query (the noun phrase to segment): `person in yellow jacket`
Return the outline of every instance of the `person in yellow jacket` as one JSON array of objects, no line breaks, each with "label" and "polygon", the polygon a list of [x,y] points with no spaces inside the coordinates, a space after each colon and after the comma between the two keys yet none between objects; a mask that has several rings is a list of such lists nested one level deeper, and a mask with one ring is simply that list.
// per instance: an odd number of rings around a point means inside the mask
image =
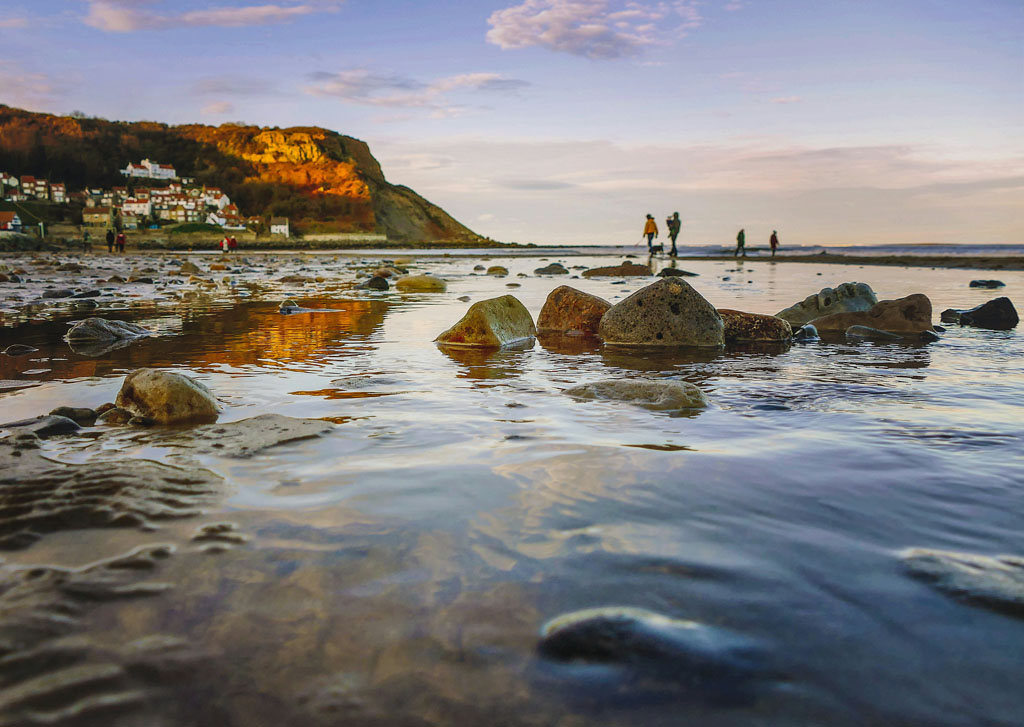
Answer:
[{"label": "person in yellow jacket", "polygon": [[655,220],[651,214],[646,214],[646,222],[643,231],[643,235],[647,238],[649,253],[652,252],[653,241],[658,235],[658,229]]}]

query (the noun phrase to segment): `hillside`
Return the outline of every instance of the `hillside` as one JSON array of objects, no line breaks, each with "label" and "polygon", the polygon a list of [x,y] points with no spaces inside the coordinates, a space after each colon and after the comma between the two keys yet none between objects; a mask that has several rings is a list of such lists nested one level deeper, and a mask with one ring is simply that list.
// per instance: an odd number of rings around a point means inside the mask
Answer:
[{"label": "hillside", "polygon": [[384,232],[393,240],[444,242],[474,240],[479,236],[409,188],[388,183],[366,142],[315,126],[283,129],[236,125],[215,127],[200,125],[171,126],[154,122],[121,122],[35,113],[0,105],[0,170],[19,176],[26,174],[66,183],[71,191],[89,186],[110,187],[127,183],[119,171],[129,162],[149,158],[175,167],[180,175],[195,178],[197,182],[222,188],[246,215],[288,216],[296,227],[318,232],[347,231]]}]

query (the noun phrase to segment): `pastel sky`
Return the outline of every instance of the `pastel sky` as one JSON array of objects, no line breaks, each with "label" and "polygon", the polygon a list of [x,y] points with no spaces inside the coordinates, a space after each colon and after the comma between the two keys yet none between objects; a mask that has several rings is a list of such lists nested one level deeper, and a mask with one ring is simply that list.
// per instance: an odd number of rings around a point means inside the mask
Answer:
[{"label": "pastel sky", "polygon": [[644,214],[682,213],[684,242],[728,244],[744,226],[750,243],[763,243],[776,228],[784,244],[1024,243],[1024,3],[1018,0],[423,0],[2,0],[0,7],[0,103],[58,114],[76,110],[110,119],[324,126],[368,141],[390,181],[410,186],[481,234],[505,241],[568,244],[638,242]]}]

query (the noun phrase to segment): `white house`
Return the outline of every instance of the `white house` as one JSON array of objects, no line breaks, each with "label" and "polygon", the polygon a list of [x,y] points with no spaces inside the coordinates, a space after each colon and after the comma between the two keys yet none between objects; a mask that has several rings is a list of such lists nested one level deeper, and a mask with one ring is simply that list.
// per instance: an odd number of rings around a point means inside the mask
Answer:
[{"label": "white house", "polygon": [[62,204],[67,202],[67,193],[65,184],[61,183],[55,183],[51,185],[51,198],[54,203]]},{"label": "white house", "polygon": [[153,206],[149,199],[142,200],[135,197],[128,197],[121,205],[122,213],[140,216],[147,216],[151,214]]},{"label": "white house", "polygon": [[144,158],[140,164],[129,163],[125,169],[121,170],[122,175],[129,177],[133,177],[157,179],[179,179],[174,166],[161,164]]},{"label": "white house", "polygon": [[270,222],[270,230],[271,234],[280,234],[285,236],[286,238],[290,236],[289,226],[289,222],[288,218],[280,217],[273,217]]}]

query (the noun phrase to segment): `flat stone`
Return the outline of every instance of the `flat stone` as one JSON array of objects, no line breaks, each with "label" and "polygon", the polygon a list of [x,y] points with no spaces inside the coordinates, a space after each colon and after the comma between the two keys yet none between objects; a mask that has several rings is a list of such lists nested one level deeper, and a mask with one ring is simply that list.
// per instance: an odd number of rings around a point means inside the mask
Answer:
[{"label": "flat stone", "polygon": [[423,275],[414,275],[402,277],[396,280],[395,285],[397,290],[405,292],[444,292],[448,289],[445,281],[433,275],[425,274]]},{"label": "flat stone", "polygon": [[699,274],[684,270],[670,267],[662,269],[657,275],[659,277],[697,277]]},{"label": "flat stone", "polygon": [[64,337],[67,342],[107,342],[119,340],[128,340],[149,335],[149,330],[136,324],[124,321],[93,317],[73,322],[69,330]]},{"label": "flat stone", "polygon": [[650,276],[652,273],[650,267],[646,265],[640,265],[625,261],[621,265],[600,267],[587,270],[582,273],[583,277],[587,278],[596,277],[619,277],[642,276]]},{"label": "flat stone", "polygon": [[64,416],[54,415],[48,415],[5,423],[0,424],[0,429],[10,430],[16,435],[31,434],[41,439],[47,439],[53,437],[76,433],[80,430],[80,426],[73,420]]},{"label": "flat stone", "polygon": [[97,412],[90,408],[77,408],[65,406],[54,408],[50,413],[51,416],[59,416],[67,418],[73,421],[78,425],[88,427],[94,425],[97,417]]},{"label": "flat stone", "polygon": [[903,336],[886,331],[859,325],[848,327],[845,332],[846,337],[852,339],[887,341],[894,341],[903,340]]},{"label": "flat stone", "polygon": [[702,391],[696,386],[688,382],[668,380],[620,379],[610,379],[576,386],[566,390],[566,394],[577,399],[592,400],[619,401],[658,411],[705,407],[709,404]]},{"label": "flat stone", "polygon": [[994,288],[1005,287],[1005,283],[999,280],[992,279],[984,280],[971,280],[969,286],[970,288],[988,288],[990,289]]},{"label": "flat stone", "polygon": [[726,342],[783,342],[792,339],[792,327],[788,322],[775,316],[748,313],[730,309],[718,309],[718,313],[722,318],[724,326],[723,334]]},{"label": "flat stone", "polygon": [[899,334],[918,335],[925,331],[932,331],[932,304],[926,295],[918,293],[900,299],[881,301],[866,311],[836,313],[810,321],[821,333],[844,333],[850,326],[862,326]]},{"label": "flat stone", "polygon": [[823,288],[819,293],[809,296],[804,300],[776,314],[776,316],[785,320],[794,326],[800,326],[813,320],[834,313],[864,311],[870,310],[878,301],[873,291],[866,283],[848,282],[832,288]]},{"label": "flat stone", "polygon": [[609,302],[597,296],[564,285],[556,288],[549,294],[538,317],[537,326],[539,332],[563,332],[576,331],[596,335],[603,316],[611,306]]},{"label": "flat stone", "polygon": [[135,371],[127,376],[117,396],[116,404],[134,415],[160,424],[183,423],[201,423],[217,421],[219,413],[219,406],[211,391],[203,384],[177,372],[143,368]]},{"label": "flat stone", "polygon": [[535,337],[536,329],[532,316],[522,303],[512,295],[505,295],[500,297],[479,301],[471,306],[465,316],[452,327],[438,336],[434,342],[450,345],[482,347],[502,347],[527,341]]},{"label": "flat stone", "polygon": [[161,440],[161,444],[184,448],[199,454],[242,458],[249,457],[263,450],[285,443],[317,437],[332,431],[335,427],[331,423],[314,419],[299,419],[271,413],[231,423],[204,425],[188,431],[175,433]]},{"label": "flat stone", "polygon": [[959,323],[963,325],[998,330],[1009,330],[1017,326],[1019,319],[1018,314],[1009,298],[1001,297],[992,300],[968,310],[959,310]]},{"label": "flat stone", "polygon": [[724,342],[724,323],[715,308],[684,280],[675,278],[660,280],[639,290],[610,308],[602,318],[599,328],[599,335],[607,344],[650,346],[722,346]]},{"label": "flat stone", "polygon": [[910,574],[933,585],[937,589],[963,601],[1024,619],[1024,557],[1008,555],[988,556],[961,552],[914,548],[902,551],[900,555]]}]

